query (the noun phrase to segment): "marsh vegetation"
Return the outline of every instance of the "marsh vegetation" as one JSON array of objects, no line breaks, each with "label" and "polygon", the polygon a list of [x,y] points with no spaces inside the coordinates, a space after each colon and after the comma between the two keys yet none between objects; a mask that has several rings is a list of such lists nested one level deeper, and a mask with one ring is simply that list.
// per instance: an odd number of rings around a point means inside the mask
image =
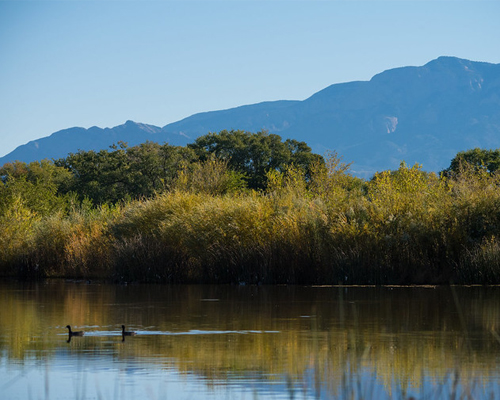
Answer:
[{"label": "marsh vegetation", "polygon": [[419,165],[409,166],[403,163],[397,171],[382,171],[367,181],[354,177],[339,155],[317,156],[303,143],[282,140],[277,136],[264,133],[252,134],[237,131],[208,135],[187,149],[149,143],[130,149],[123,144],[106,152],[79,152],[61,160],[7,164],[1,169],[0,203],[0,275],[30,279],[59,277],[169,283],[189,283],[407,284],[442,283],[493,284],[500,282],[500,180],[493,163],[472,162],[461,154],[441,176],[423,171]]}]

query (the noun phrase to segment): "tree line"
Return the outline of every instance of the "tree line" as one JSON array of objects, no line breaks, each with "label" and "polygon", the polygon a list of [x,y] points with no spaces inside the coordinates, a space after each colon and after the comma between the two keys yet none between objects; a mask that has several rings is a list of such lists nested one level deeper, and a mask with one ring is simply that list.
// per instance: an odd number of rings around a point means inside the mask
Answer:
[{"label": "tree line", "polygon": [[459,153],[439,175],[423,171],[419,165],[409,166],[403,163],[397,171],[381,171],[366,181],[352,176],[346,163],[335,153],[323,157],[312,153],[306,144],[263,132],[224,131],[203,136],[185,148],[148,142],[134,147],[119,143],[108,151],[80,151],[58,160],[28,163],[7,163],[0,170],[0,275],[13,275],[30,279],[49,276],[94,277],[112,280],[170,282],[356,283],[500,283],[500,238],[498,151],[475,149]]},{"label": "tree line", "polygon": [[186,147],[148,142],[132,147],[123,142],[118,142],[108,150],[94,151],[79,151],[62,158],[51,161],[47,160],[27,164],[22,162],[7,163],[0,168],[0,175],[3,183],[0,196],[3,203],[11,201],[15,193],[22,196],[27,203],[37,211],[48,211],[60,206],[62,199],[53,196],[77,197],[78,201],[85,199],[96,205],[140,198],[147,198],[173,188],[179,181],[179,177],[196,176],[196,171],[216,160],[227,165],[226,176],[220,178],[226,183],[218,189],[223,192],[229,190],[244,189],[263,190],[267,184],[266,174],[271,170],[283,172],[289,165],[294,165],[308,171],[315,163],[324,163],[323,157],[313,153],[306,143],[288,139],[283,141],[280,136],[263,131],[256,133],[234,130],[228,131],[224,130],[218,133],[210,133],[197,139]]}]

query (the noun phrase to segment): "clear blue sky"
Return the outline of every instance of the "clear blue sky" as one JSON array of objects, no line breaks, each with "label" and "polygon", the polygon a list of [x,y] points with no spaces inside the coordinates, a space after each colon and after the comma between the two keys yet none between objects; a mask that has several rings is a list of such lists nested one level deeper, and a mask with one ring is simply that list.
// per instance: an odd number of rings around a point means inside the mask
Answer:
[{"label": "clear blue sky", "polygon": [[129,120],[162,126],[199,112],[223,109],[270,100],[302,100],[331,84],[356,80],[368,80],[377,73],[395,67],[424,64],[441,55],[455,56],[476,61],[500,63],[500,1],[412,1],[408,0],[390,1],[288,1],[284,0],[168,1],[12,1],[0,0],[0,157],[20,145],[68,127],[113,127]]}]

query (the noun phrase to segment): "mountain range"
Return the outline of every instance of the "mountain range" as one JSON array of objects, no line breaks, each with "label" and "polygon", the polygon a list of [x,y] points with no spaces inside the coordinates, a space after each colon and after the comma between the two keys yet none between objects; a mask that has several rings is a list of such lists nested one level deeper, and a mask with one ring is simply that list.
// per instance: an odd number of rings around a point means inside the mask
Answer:
[{"label": "mountain range", "polygon": [[411,165],[418,162],[427,171],[438,171],[447,167],[457,152],[473,148],[500,148],[500,64],[478,62],[452,57],[440,57],[422,66],[391,69],[374,76],[371,80],[334,84],[301,101],[271,101],[224,110],[200,113],[162,127],[128,121],[124,124],[113,128],[69,128],[21,146],[0,159],[0,165],[15,160],[28,162],[48,158],[59,158],[75,151],[108,149],[110,145],[122,140],[132,146],[148,140],[176,145],[184,145],[209,132],[217,132],[224,129],[239,129],[252,132],[263,130],[278,134],[284,139],[289,138],[305,141],[318,154],[335,151],[347,162],[352,162],[351,171],[356,175],[367,178],[377,171],[397,168],[402,160]]}]

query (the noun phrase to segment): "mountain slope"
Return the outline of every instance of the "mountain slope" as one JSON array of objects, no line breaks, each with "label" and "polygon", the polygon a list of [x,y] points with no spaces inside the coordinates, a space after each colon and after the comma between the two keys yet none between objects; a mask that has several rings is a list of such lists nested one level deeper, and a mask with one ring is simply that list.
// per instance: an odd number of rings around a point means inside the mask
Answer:
[{"label": "mountain slope", "polygon": [[181,145],[194,141],[198,136],[224,129],[240,129],[254,132],[264,129],[283,137],[305,141],[320,155],[327,150],[335,150],[348,162],[353,162],[352,171],[359,176],[368,177],[377,171],[397,168],[402,160],[410,164],[421,163],[426,171],[438,171],[448,166],[454,155],[459,151],[475,147],[500,148],[500,64],[481,63],[450,57],[441,57],[420,67],[405,67],[389,70],[376,75],[369,81],[334,84],[302,101],[282,101],[266,102],[224,110],[197,114],[161,128],[132,122],[110,129],[91,128],[87,130],[74,128],[58,132],[48,137],[21,146],[0,160],[0,164],[15,159],[29,161],[37,159],[61,157],[71,151],[105,148],[121,139],[132,145],[148,140]]},{"label": "mountain slope", "polygon": [[[240,128],[253,131],[265,128],[286,138],[293,138],[306,141],[315,151],[336,150],[347,161],[353,161],[353,171],[360,176],[368,176],[379,170],[397,168],[404,159],[408,164],[421,163],[424,169],[438,171],[448,166],[451,159],[457,152],[474,147],[500,148],[500,64],[481,63],[450,57],[441,57],[421,67],[406,67],[385,71],[366,82],[354,82],[332,85],[303,101],[284,104],[277,102],[265,104],[267,108],[258,112],[270,116],[268,120],[257,118],[250,105],[246,110],[246,123],[241,123]],[[173,133],[184,132],[191,137],[193,126],[200,133],[219,129],[220,112],[204,113],[203,124],[193,122],[199,115],[166,126],[162,130]],[[235,109],[225,111],[226,122],[241,121],[241,117],[230,119],[228,113],[240,114],[242,110]]]}]

